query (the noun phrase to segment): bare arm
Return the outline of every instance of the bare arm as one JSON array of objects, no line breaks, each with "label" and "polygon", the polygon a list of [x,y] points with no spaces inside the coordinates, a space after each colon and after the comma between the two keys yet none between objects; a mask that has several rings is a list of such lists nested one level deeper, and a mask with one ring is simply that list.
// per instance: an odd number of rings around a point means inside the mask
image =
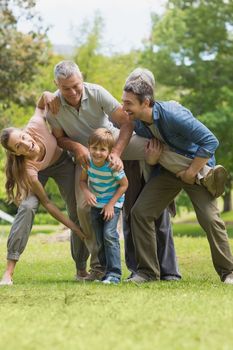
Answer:
[{"label": "bare arm", "polygon": [[208,158],[195,157],[189,167],[185,170],[181,171],[176,174],[177,177],[181,178],[181,180],[185,182],[190,184],[194,184],[195,182],[196,176],[201,169],[207,164],[208,160]]},{"label": "bare arm", "polygon": [[85,235],[78,226],[59,210],[49,199],[43,187],[39,181],[37,180],[32,180],[31,183],[31,189],[34,194],[38,197],[41,203],[52,216],[59,221],[76,233],[81,239],[85,239],[86,237]]},{"label": "bare arm", "polygon": [[81,164],[81,165],[85,166],[89,165],[89,162],[90,156],[88,148],[79,143],[68,138],[64,132],[63,129],[53,128],[52,131],[53,135],[56,137],[58,145],[63,149],[71,151],[75,156],[75,160]]},{"label": "bare arm", "polygon": [[45,116],[45,110],[44,109],[37,106],[36,106],[34,114],[34,116],[38,116],[42,118],[46,117]]},{"label": "bare arm", "polygon": [[91,206],[95,206],[97,202],[95,195],[91,192],[88,186],[88,175],[85,169],[82,169],[82,171],[80,177],[80,182],[79,182],[81,190],[83,191],[86,203]]},{"label": "bare arm", "polygon": [[37,107],[43,109],[47,108],[46,107],[50,110],[52,114],[57,114],[59,110],[61,104],[60,99],[57,95],[48,91],[44,91],[40,97],[37,103]]},{"label": "bare arm", "polygon": [[111,118],[114,123],[120,128],[120,133],[115,145],[110,155],[109,156],[110,166],[115,170],[119,170],[123,169],[123,165],[121,160],[120,157],[125,148],[128,144],[132,135],[134,127],[133,123],[130,119],[128,115],[123,109],[122,107],[118,107],[112,114]]},{"label": "bare arm", "polygon": [[111,199],[108,204],[107,204],[103,207],[102,212],[104,216],[104,220],[110,220],[113,218],[114,214],[114,206],[117,201],[126,191],[128,187],[128,181],[126,177],[123,177],[122,179],[117,182],[120,184],[120,185],[114,195]]}]

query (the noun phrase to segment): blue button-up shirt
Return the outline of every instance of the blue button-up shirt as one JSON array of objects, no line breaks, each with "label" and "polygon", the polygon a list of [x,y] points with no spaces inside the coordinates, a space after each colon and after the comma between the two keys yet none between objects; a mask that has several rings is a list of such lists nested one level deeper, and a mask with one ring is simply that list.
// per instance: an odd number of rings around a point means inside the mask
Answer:
[{"label": "blue button-up shirt", "polygon": [[[154,124],[158,130],[164,141],[170,148],[172,150],[178,153],[193,159],[194,157],[209,158],[208,163],[207,164],[212,167],[215,165],[214,153],[219,144],[217,139],[209,129],[193,116],[190,111],[175,101],[170,101],[166,102],[155,102],[152,112]],[[154,138],[149,128],[141,120],[135,120],[135,131],[138,135],[149,138]]]}]

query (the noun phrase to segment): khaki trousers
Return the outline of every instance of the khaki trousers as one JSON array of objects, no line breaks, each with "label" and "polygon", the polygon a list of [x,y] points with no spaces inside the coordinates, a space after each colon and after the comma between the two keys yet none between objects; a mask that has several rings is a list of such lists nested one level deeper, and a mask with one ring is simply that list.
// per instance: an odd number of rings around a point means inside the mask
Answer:
[{"label": "khaki trousers", "polygon": [[156,238],[151,234],[154,220],[158,218],[171,201],[175,198],[182,189],[186,191],[192,202],[199,223],[206,233],[209,244],[214,267],[223,282],[227,275],[233,271],[233,257],[231,253],[225,225],[220,217],[216,202],[208,191],[202,186],[196,184],[190,185],[183,182],[170,172],[164,169],[162,169],[159,175],[150,179],[139,196],[131,212],[131,223],[138,267],[137,271],[139,275],[155,280],[160,278],[160,270],[157,255],[157,247]]}]

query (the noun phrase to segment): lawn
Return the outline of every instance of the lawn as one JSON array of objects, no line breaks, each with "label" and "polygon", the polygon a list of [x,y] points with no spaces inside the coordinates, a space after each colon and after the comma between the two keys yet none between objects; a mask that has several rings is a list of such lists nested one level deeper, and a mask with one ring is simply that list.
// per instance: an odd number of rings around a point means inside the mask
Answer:
[{"label": "lawn", "polygon": [[[81,350],[92,349],[99,350],[120,349],[124,350],[159,349],[191,349],[196,350],[201,349],[232,350],[233,343],[233,286],[221,284],[212,266],[207,240],[203,237],[188,235],[175,236],[175,241],[180,268],[183,278],[180,282],[155,282],[137,286],[122,283],[118,286],[106,286],[99,283],[80,283],[74,281],[74,266],[70,256],[69,241],[54,242],[43,235],[33,234],[30,239],[26,250],[17,268],[13,287],[0,287],[0,349],[7,350],[72,349]],[[4,269],[6,234],[6,227],[0,235],[0,272]],[[124,268],[124,277],[128,275],[122,256],[122,264]],[[229,241],[233,249],[233,239]],[[190,232],[196,231],[194,225]]]}]

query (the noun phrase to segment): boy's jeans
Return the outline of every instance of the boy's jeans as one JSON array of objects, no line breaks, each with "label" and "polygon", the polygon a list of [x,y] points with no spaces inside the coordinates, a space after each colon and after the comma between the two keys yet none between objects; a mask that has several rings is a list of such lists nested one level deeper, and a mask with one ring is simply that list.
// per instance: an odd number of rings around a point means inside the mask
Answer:
[{"label": "boy's jeans", "polygon": [[97,243],[98,247],[98,255],[101,266],[106,266],[106,270],[105,277],[112,276],[116,277],[121,278],[121,264],[120,249],[119,236],[117,230],[117,224],[119,217],[121,209],[114,207],[114,216],[110,221],[105,221],[102,213],[101,215],[102,208],[91,207],[91,215],[92,223],[96,236]]}]

